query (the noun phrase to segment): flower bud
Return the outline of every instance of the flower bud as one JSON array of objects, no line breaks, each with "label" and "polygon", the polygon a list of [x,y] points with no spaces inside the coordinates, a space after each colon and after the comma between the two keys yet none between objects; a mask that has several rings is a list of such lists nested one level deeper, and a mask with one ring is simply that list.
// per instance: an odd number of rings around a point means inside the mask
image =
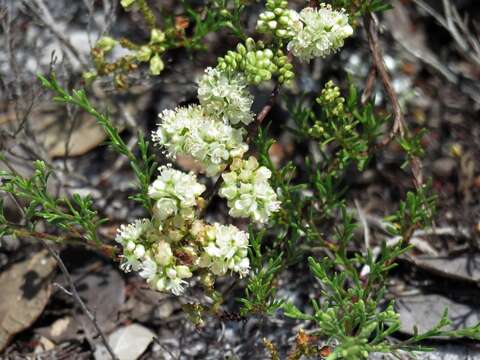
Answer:
[{"label": "flower bud", "polygon": [[147,62],[150,60],[152,53],[152,52],[149,46],[143,45],[145,46],[141,46],[136,55],[137,60],[143,62]]},{"label": "flower bud", "polygon": [[150,63],[150,73],[153,75],[159,75],[162,71],[164,68],[164,64],[161,58],[158,54],[156,54],[151,58]]},{"label": "flower bud", "polygon": [[114,39],[110,37],[102,37],[96,42],[95,47],[102,49],[106,53],[112,50],[117,43],[118,42]]},{"label": "flower bud", "polygon": [[164,42],[165,38],[165,33],[162,31],[158,29],[153,29],[151,30],[150,43],[152,44],[156,44]]}]

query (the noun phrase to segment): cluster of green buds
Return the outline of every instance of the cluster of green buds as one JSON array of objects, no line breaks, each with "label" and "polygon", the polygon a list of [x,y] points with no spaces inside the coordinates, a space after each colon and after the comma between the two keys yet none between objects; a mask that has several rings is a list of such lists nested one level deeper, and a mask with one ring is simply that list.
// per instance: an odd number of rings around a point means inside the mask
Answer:
[{"label": "cluster of green buds", "polygon": [[333,117],[337,118],[345,116],[345,110],[344,108],[345,98],[341,96],[340,88],[337,86],[330,79],[326,84],[319,97],[317,97],[316,102],[323,107],[323,109],[329,117]]},{"label": "cluster of green buds", "polygon": [[294,79],[295,75],[293,71],[293,64],[289,60],[287,55],[283,51],[279,49],[275,57],[274,58],[274,62],[277,67],[278,80],[280,84],[287,83]]},{"label": "cluster of green buds", "polygon": [[288,63],[288,59],[281,50],[276,54],[270,49],[265,47],[264,43],[260,41],[256,42],[251,38],[248,38],[244,44],[238,44],[235,51],[228,51],[224,57],[218,59],[218,69],[229,73],[242,72],[248,82],[255,85],[271,79],[273,75],[279,75],[279,82],[287,81],[293,78],[292,65]]},{"label": "cluster of green buds", "polygon": [[238,44],[236,50],[237,51],[228,51],[224,57],[218,59],[218,69],[224,71],[231,73],[238,72],[238,71],[243,72],[247,81],[253,84],[258,84],[264,81],[270,80],[272,76],[278,69],[273,60],[274,55],[273,51],[265,47],[262,41],[256,42],[251,38],[248,38],[245,42],[245,44]]},{"label": "cluster of green buds", "polygon": [[150,73],[153,75],[159,75],[165,67],[163,62],[160,56],[166,51],[165,40],[166,38],[165,33],[158,29],[154,28],[151,32],[150,40],[148,44],[140,46],[136,53],[136,60],[140,62],[150,62]]},{"label": "cluster of green buds", "polygon": [[[110,37],[103,37],[98,40],[91,52],[95,68],[94,70],[83,73],[83,80],[88,84],[92,82],[98,76],[105,76],[113,74],[114,83],[117,88],[123,89],[127,87],[126,83],[125,74],[136,69],[139,63],[149,63],[150,67],[150,73],[153,75],[160,75],[165,66],[161,56],[166,50],[166,36],[164,32],[156,28],[152,28],[149,43],[144,45],[137,45],[123,38],[118,41]],[[111,62],[107,61],[107,56],[117,44],[132,52]]]},{"label": "cluster of green buds", "polygon": [[104,76],[114,74],[114,83],[117,88],[125,88],[125,82],[123,74],[134,70],[138,67],[135,61],[135,57],[131,55],[124,56],[112,62],[107,61],[107,56],[114,48],[118,44],[123,47],[122,41],[118,41],[110,37],[103,37],[98,40],[93,48],[92,47],[91,53],[95,68],[96,69],[83,73],[83,79],[88,86],[98,76]]},{"label": "cluster of green buds", "polygon": [[[317,103],[322,106],[322,110],[328,118],[333,119],[345,119],[347,116],[344,106],[345,98],[341,96],[340,88],[334,84],[334,82],[330,80],[325,85],[320,95],[316,99]],[[325,127],[320,121],[316,121],[312,127],[309,130],[310,135],[317,138],[321,138],[327,136]],[[342,129],[348,131],[352,129],[351,125],[346,124]]]},{"label": "cluster of green buds", "polygon": [[283,40],[292,38],[301,25],[298,14],[296,11],[288,9],[288,2],[284,0],[267,0],[266,6],[266,10],[259,15],[259,19],[257,23],[257,28],[259,32],[266,33],[271,33],[275,38]]}]

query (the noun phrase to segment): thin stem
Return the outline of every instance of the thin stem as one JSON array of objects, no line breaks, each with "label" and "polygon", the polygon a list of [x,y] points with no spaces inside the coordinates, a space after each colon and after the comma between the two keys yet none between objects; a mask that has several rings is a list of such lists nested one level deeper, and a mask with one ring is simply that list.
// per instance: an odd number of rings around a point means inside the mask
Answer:
[{"label": "thin stem", "polygon": [[[396,93],[393,87],[390,76],[383,60],[383,56],[378,37],[378,28],[372,14],[369,13],[364,16],[364,25],[367,32],[367,36],[370,50],[372,56],[373,64],[381,80],[391,104],[394,116],[393,125],[388,137],[381,142],[374,150],[387,145],[398,135],[404,138],[407,128],[401,107]],[[413,177],[414,186],[418,189],[422,188],[423,182],[422,165],[421,160],[416,156],[411,157],[411,170]],[[367,81],[367,88],[373,86],[372,81],[373,73],[371,72]]]},{"label": "thin stem", "polygon": [[105,335],[98,324],[95,316],[89,309],[81,298],[74,283],[73,279],[60,256],[57,253],[48,243],[48,242],[41,238],[39,238],[40,241],[54,259],[55,259],[61,270],[65,279],[69,286],[71,295],[75,302],[82,310],[92,323],[97,331],[105,347],[113,360],[118,360]]}]

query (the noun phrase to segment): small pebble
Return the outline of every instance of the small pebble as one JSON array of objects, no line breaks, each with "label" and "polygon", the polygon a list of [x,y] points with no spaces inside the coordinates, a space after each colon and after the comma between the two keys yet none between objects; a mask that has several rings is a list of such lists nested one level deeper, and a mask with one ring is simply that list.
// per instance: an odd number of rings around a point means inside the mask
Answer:
[{"label": "small pebble", "polygon": [[446,178],[452,175],[456,167],[456,162],[454,159],[450,158],[441,158],[434,161],[432,169],[433,173],[437,176]]}]

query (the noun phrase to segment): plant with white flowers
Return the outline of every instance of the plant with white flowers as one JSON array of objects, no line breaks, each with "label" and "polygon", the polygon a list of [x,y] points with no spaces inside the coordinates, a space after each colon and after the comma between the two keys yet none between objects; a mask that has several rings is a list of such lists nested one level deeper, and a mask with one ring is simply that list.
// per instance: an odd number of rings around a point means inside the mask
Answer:
[{"label": "plant with white flowers", "polygon": [[[285,0],[267,0],[265,10],[259,16],[256,28],[263,38],[257,41],[243,33],[235,33],[244,40],[218,60],[218,64],[205,70],[198,82],[198,104],[163,110],[151,139],[171,160],[184,155],[197,162],[198,174],[179,170],[170,165],[158,167],[143,135],[139,132],[138,157],[124,141],[107,116],[94,109],[84,91],[67,92],[54,78],[41,78],[43,85],[56,93],[58,101],[79,106],[95,117],[106,132],[114,149],[128,158],[137,179],[139,192],[132,198],[141,203],[149,215],[119,227],[115,241],[120,247],[101,244],[98,228],[105,220],[98,217],[91,198],[74,195],[71,200],[54,198],[47,191],[49,171],[43,162],[36,162],[33,177],[26,179],[19,174],[0,171],[0,190],[26,202],[23,223],[12,225],[0,209],[0,234],[51,240],[55,234],[38,233],[37,222],[48,223],[67,233],[62,239],[85,239],[88,244],[110,249],[112,256],[120,255],[120,269],[137,272],[152,289],[180,296],[186,293],[204,303],[185,304],[184,308],[194,321],[206,314],[218,315],[224,296],[214,289],[219,277],[231,275],[241,278],[231,282],[244,288],[241,315],[273,315],[282,308],[282,316],[308,321],[320,330],[310,336],[300,332],[289,358],[325,356],[329,359],[362,360],[374,352],[391,352],[416,349],[421,340],[435,336],[459,336],[480,339],[480,324],[458,330],[446,329],[448,319],[446,313],[437,325],[425,333],[393,343],[389,339],[401,326],[393,302],[385,303],[389,272],[397,258],[409,250],[408,243],[417,228],[428,225],[433,211],[433,200],[419,173],[420,139],[405,128],[398,139],[414,177],[415,191],[409,191],[396,212],[387,218],[389,236],[402,239],[395,244],[378,246],[379,253],[353,248],[356,222],[347,205],[349,199],[342,190],[346,171],[355,164],[361,172],[372,155],[395,137],[395,133],[384,142],[379,139],[389,117],[378,115],[373,102],[366,103],[354,87],[343,98],[341,88],[328,81],[315,101],[318,107],[308,103],[293,104],[285,129],[309,147],[300,165],[298,153],[288,164],[276,165],[270,157],[272,141],[263,122],[276,100],[279,87],[294,80],[293,57],[303,61],[326,56],[338,50],[353,32],[349,17],[363,15],[368,26],[373,12],[386,10],[389,5],[379,0],[335,0],[332,4],[343,4],[347,11],[324,4],[304,8],[299,12],[289,9]],[[312,300],[312,306],[305,310],[278,296],[276,287],[285,269],[293,265],[296,272],[307,259],[312,278],[317,280],[321,301]],[[152,72],[159,73],[163,67],[161,58],[176,33],[153,31],[149,48],[136,48],[138,61],[153,64]],[[271,80],[275,85],[269,100],[257,116],[252,112],[253,98],[249,88]],[[207,212],[216,195],[226,201],[229,217]],[[116,41],[104,37],[97,45],[103,53],[111,51]],[[230,16],[224,0],[214,1],[222,10],[224,19],[240,18]],[[124,0],[123,5],[145,7],[146,1]],[[279,358],[273,343],[264,341],[273,358]],[[191,288],[197,284],[202,285],[206,299]],[[225,20],[224,27],[234,30],[239,27]],[[328,345],[319,350],[319,338]],[[365,26],[370,33],[376,29]],[[375,34],[369,33],[371,42]]]},{"label": "plant with white flowers", "polygon": [[[201,183],[195,174],[174,169],[172,165],[160,166],[157,178],[152,180],[154,166],[152,158],[148,153],[148,144],[142,137],[139,143],[143,164],[131,153],[107,118],[93,109],[83,93],[78,92],[71,96],[55,83],[43,79],[45,85],[60,94],[65,101],[81,106],[96,117],[112,139],[112,144],[117,151],[128,156],[140,184],[141,192],[136,197],[150,213],[149,218],[135,220],[130,224],[120,226],[115,240],[122,246],[121,267],[124,271],[137,271],[154,290],[171,292],[176,295],[182,294],[197,274],[205,287],[212,289],[216,277],[234,273],[245,278],[249,273],[251,264],[249,258],[250,234],[232,225],[206,222],[203,216],[212,196],[218,195],[226,200],[231,218],[249,218],[259,227],[266,227],[283,205],[280,191],[271,185],[272,169],[260,164],[250,146],[268,107],[256,116],[252,111],[253,99],[249,87],[274,79],[278,85],[287,84],[294,78],[292,55],[304,60],[326,55],[343,45],[343,40],[353,33],[344,10],[337,11],[326,5],[321,5],[319,9],[305,8],[300,13],[288,8],[288,2],[283,0],[267,0],[265,11],[258,16],[257,30],[266,35],[265,41],[248,38],[218,60],[217,66],[207,68],[198,81],[198,103],[164,110],[159,115],[159,124],[152,134],[153,142],[173,161],[179,156],[188,157],[194,161],[200,174],[206,176]],[[150,62],[151,71],[157,75],[164,67],[159,55],[166,51],[166,35],[152,24],[150,44],[135,48],[138,62]],[[102,54],[107,53],[117,44],[116,40],[106,37],[96,43]],[[204,184],[212,177],[217,177],[215,186],[207,192]],[[149,20],[153,19],[144,4],[139,2]],[[123,1],[121,5],[130,8],[136,1]],[[201,196],[208,193],[206,200]]]},{"label": "plant with white flowers", "polygon": [[[253,98],[247,87],[275,78],[281,83],[288,83],[294,78],[293,66],[285,50],[290,50],[292,54],[303,60],[318,56],[324,56],[340,47],[344,39],[352,33],[347,16],[343,11],[335,11],[323,4],[318,10],[307,8],[298,13],[288,8],[288,1],[268,0],[266,6],[266,11],[260,14],[257,25],[258,31],[272,35],[273,42],[269,45],[249,38],[218,60],[217,68],[208,67],[198,82],[198,98],[200,104],[164,110],[159,116],[160,122],[152,137],[154,141],[172,160],[178,155],[190,157],[199,165],[200,171],[209,177],[220,175],[221,184],[218,195],[226,199],[230,215],[234,218],[249,218],[258,224],[265,225],[282,206],[276,191],[270,184],[271,171],[250,154],[248,158],[243,159],[249,149],[246,126],[251,126],[255,119],[252,109]],[[160,291],[170,291],[175,294],[181,293],[187,284],[187,279],[200,269],[208,271],[214,276],[224,275],[230,271],[246,277],[250,266],[248,257],[249,235],[232,225],[208,224],[196,217],[198,205],[202,203],[200,196],[205,188],[196,182],[194,174],[186,175],[170,168],[163,168],[160,175],[149,188],[148,196],[154,200],[152,225],[158,233],[158,240],[140,252],[132,245],[125,250],[126,268],[139,269],[147,282]],[[124,236],[122,230],[119,234],[119,242]]]}]

